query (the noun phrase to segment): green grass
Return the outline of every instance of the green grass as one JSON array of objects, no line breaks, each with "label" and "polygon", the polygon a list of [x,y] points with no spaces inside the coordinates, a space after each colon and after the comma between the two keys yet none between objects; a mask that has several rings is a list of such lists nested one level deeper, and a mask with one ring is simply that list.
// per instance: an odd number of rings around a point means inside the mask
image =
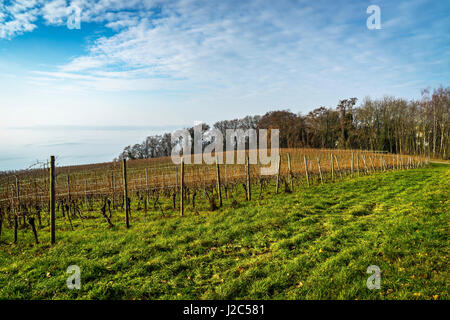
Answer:
[{"label": "green grass", "polygon": [[[190,212],[182,218],[155,212],[144,222],[141,213],[133,213],[132,226],[128,231],[124,226],[123,217],[115,213],[115,228],[109,229],[97,212],[91,214],[96,219],[86,219],[83,227],[74,219],[75,231],[69,231],[65,222],[59,222],[59,227],[68,230],[57,233],[57,245],[50,247],[48,227],[39,230],[41,244],[34,246],[31,231],[20,230],[18,245],[11,244],[12,230],[4,230],[0,247],[0,299],[449,299],[448,251],[450,170],[447,165],[433,165],[429,168],[382,173],[306,188],[297,186],[294,193],[273,195],[266,191],[262,199],[247,203],[239,198],[240,207],[233,209],[227,204],[217,212]],[[82,290],[69,290],[66,286],[66,268],[73,263],[81,267]],[[367,268],[372,264],[381,268],[381,290],[370,290],[366,288]]]}]

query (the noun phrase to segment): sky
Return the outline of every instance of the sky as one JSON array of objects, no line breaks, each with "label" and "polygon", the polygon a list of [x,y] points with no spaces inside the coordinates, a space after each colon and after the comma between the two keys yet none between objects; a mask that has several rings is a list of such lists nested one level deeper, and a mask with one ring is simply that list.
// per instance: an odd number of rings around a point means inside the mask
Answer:
[{"label": "sky", "polygon": [[[32,0],[10,1],[0,0],[0,171],[26,168],[38,161],[44,161],[51,155],[56,155],[60,165],[67,165],[110,161],[120,153],[125,146],[140,142],[147,136],[194,125],[197,120],[212,124],[216,121],[258,114],[277,109],[306,113],[320,106],[335,107],[339,99],[357,97],[360,101],[365,97],[379,98],[388,95],[418,100],[422,89],[450,85],[450,1],[421,0],[340,1],[304,0],[257,1],[209,0],[202,1],[118,0]],[[380,7],[380,29],[368,29],[366,21],[372,15],[366,11],[371,4]]]}]

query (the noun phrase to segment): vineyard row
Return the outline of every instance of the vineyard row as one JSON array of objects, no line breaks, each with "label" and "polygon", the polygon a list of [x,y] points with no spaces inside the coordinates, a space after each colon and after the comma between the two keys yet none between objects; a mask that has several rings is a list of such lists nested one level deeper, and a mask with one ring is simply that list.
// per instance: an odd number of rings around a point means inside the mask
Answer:
[{"label": "vineyard row", "polygon": [[291,193],[298,184],[308,185],[330,181],[349,175],[356,176],[381,171],[417,168],[428,164],[427,159],[415,156],[397,155],[351,150],[283,149],[279,156],[276,171],[273,175],[261,175],[262,164],[249,164],[247,155],[245,164],[221,164],[209,165],[185,164],[175,165],[167,158],[165,162],[132,164],[130,167],[125,159],[120,167],[116,165],[108,170],[64,170],[64,168],[55,168],[53,156],[48,169],[8,176],[0,181],[0,238],[4,221],[14,232],[14,241],[17,242],[17,231],[21,222],[22,227],[31,228],[37,243],[38,239],[36,221],[41,228],[43,216],[47,217],[51,232],[51,242],[55,243],[55,227],[56,211],[61,212],[61,216],[68,220],[73,230],[72,219],[84,220],[83,211],[93,211],[96,206],[109,226],[113,226],[111,219],[111,209],[125,211],[125,224],[129,227],[132,202],[137,203],[138,209],[142,208],[146,214],[152,202],[154,208],[160,207],[160,201],[164,198],[171,201],[174,210],[179,210],[183,216],[187,202],[195,209],[196,197],[202,194],[212,210],[222,206],[222,196],[233,197],[232,192],[243,192],[247,201],[252,201],[252,188],[259,187],[259,194],[272,183],[277,194],[282,186]]}]

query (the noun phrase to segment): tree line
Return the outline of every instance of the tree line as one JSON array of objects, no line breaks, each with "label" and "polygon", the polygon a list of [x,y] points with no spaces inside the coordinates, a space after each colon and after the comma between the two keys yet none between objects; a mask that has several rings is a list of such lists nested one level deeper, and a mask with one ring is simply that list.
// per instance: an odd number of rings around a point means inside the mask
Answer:
[{"label": "tree line", "polygon": [[[387,96],[380,99],[366,98],[356,107],[357,98],[341,99],[335,108],[319,107],[304,115],[300,113],[294,113],[289,110],[282,110],[270,111],[263,115],[247,116],[241,119],[225,120],[214,123],[213,127],[221,131],[224,137],[226,129],[280,129],[280,148],[330,148],[370,150],[406,154],[428,156],[434,158],[449,159],[450,99],[450,87],[441,87],[432,90],[426,89],[422,91],[421,100],[409,100]],[[142,159],[159,157],[171,155],[172,145],[170,132],[147,137],[142,143],[126,147],[117,159]],[[202,131],[206,135],[211,128],[208,124],[202,124]],[[193,138],[195,128],[187,128]]]}]

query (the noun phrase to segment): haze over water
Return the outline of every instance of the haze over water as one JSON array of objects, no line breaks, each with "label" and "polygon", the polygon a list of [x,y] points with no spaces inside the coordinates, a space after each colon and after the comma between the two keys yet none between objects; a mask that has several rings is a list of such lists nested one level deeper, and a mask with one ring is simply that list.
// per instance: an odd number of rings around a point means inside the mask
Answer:
[{"label": "haze over water", "polygon": [[52,127],[7,128],[1,130],[0,149],[0,171],[22,169],[27,168],[38,161],[45,162],[51,154],[57,156],[57,165],[71,165],[104,162],[112,161],[122,151],[125,146],[143,141],[148,135],[161,134],[164,130],[156,130],[150,127],[97,127],[70,127]]}]

